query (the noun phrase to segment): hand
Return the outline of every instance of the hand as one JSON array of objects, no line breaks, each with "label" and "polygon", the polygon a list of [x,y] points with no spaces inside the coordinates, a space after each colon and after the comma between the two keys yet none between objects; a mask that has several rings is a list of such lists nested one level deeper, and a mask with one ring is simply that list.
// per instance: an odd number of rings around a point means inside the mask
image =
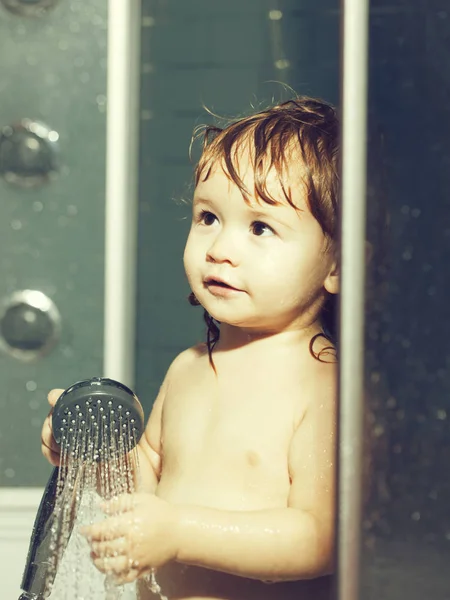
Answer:
[{"label": "hand", "polygon": [[95,565],[101,572],[113,575],[118,586],[130,582],[176,558],[178,552],[177,537],[177,512],[174,506],[152,494],[144,493],[123,495],[102,504],[102,508],[110,517],[104,521],[82,529],[81,533],[88,539],[92,549],[91,556]]},{"label": "hand", "polygon": [[52,389],[48,395],[48,401],[52,408],[49,413],[44,422],[41,434],[41,449],[43,454],[50,463],[55,466],[59,466],[60,462],[60,448],[54,438],[52,426],[52,415],[54,406],[64,390],[62,389]]}]

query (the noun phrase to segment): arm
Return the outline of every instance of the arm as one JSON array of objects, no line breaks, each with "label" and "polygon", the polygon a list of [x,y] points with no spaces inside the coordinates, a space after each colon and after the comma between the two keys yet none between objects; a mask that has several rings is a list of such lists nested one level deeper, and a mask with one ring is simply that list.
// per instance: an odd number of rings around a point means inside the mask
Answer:
[{"label": "arm", "polygon": [[136,453],[132,453],[133,469],[135,473],[135,479],[136,491],[155,493],[160,476],[161,468],[161,432],[162,412],[167,384],[167,379],[165,379],[161,387],[154,404],[144,432],[136,448]]},{"label": "arm", "polygon": [[317,577],[331,572],[334,546],[334,528],[336,400],[334,369],[330,368],[321,376],[321,383],[292,439],[289,454],[289,467],[292,481],[287,508],[244,512],[240,511],[224,511],[201,507],[179,506],[175,529],[178,535],[178,551],[176,558],[179,562],[201,566],[251,578],[266,580],[293,580]]}]

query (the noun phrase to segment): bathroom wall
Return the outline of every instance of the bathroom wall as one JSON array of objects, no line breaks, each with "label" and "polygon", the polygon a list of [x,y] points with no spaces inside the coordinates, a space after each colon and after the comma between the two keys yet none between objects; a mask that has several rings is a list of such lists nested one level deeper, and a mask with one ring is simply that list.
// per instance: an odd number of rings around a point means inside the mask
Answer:
[{"label": "bathroom wall", "polygon": [[190,223],[191,174],[192,168],[188,152],[194,126],[214,121],[202,106],[219,115],[229,117],[243,115],[274,100],[288,99],[295,93],[281,84],[292,86],[297,93],[322,97],[334,103],[339,99],[339,3],[335,0],[259,0],[216,2],[205,0],[143,0],[141,122],[141,158],[140,177],[136,384],[138,393],[148,412],[167,368],[179,351],[203,339],[202,309],[188,305],[189,290],[183,273],[182,254]]},{"label": "bathroom wall", "polygon": [[9,600],[17,597],[33,522],[43,489],[51,469],[40,452],[40,431],[49,407],[45,396],[52,387],[66,387],[76,381],[101,373],[103,349],[103,304],[106,108],[107,4],[105,0],[35,0],[0,0],[0,13],[0,375],[2,389],[0,396],[0,554],[2,558],[2,598]]},{"label": "bathroom wall", "polygon": [[[100,373],[102,368],[105,157],[106,63],[106,1],[100,0],[61,2],[21,2],[4,0],[0,5],[0,204],[0,300],[2,304],[0,370],[2,389],[0,396],[0,486],[43,486],[50,469],[40,454],[40,429],[48,409],[46,394],[53,387],[67,387],[74,382]],[[21,290],[35,290],[46,296],[53,305],[46,305],[42,296],[24,298],[10,297]],[[55,335],[56,339],[52,346],[45,345]],[[26,123],[24,118],[44,125]],[[40,5],[49,8],[38,13]]]}]

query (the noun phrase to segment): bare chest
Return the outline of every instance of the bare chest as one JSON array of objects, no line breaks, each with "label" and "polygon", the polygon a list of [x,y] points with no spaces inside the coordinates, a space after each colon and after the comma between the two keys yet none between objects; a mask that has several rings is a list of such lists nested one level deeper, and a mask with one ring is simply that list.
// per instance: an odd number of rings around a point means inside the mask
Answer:
[{"label": "bare chest", "polygon": [[294,426],[296,404],[291,394],[277,383],[253,377],[249,374],[228,380],[225,384],[212,377],[208,371],[204,376],[201,372],[192,375],[181,385],[174,386],[167,397],[163,415],[162,432],[162,470],[159,493],[172,500],[200,502],[218,507],[222,505],[230,509],[254,509],[285,505],[289,490],[288,453]]}]

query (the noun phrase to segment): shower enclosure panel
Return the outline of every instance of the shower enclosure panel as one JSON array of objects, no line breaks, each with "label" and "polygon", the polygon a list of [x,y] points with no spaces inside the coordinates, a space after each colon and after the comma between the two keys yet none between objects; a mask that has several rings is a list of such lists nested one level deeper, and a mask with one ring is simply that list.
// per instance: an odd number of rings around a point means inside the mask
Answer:
[{"label": "shower enclosure panel", "polygon": [[0,543],[2,557],[3,591],[6,597],[17,591],[36,506],[51,469],[40,453],[40,431],[49,407],[46,398],[48,390],[55,387],[65,388],[75,381],[101,374],[103,358],[105,173],[106,123],[107,7],[106,0],[54,1],[0,0],[0,11],[0,230],[2,249],[0,260],[0,379],[2,383],[0,398]]}]

